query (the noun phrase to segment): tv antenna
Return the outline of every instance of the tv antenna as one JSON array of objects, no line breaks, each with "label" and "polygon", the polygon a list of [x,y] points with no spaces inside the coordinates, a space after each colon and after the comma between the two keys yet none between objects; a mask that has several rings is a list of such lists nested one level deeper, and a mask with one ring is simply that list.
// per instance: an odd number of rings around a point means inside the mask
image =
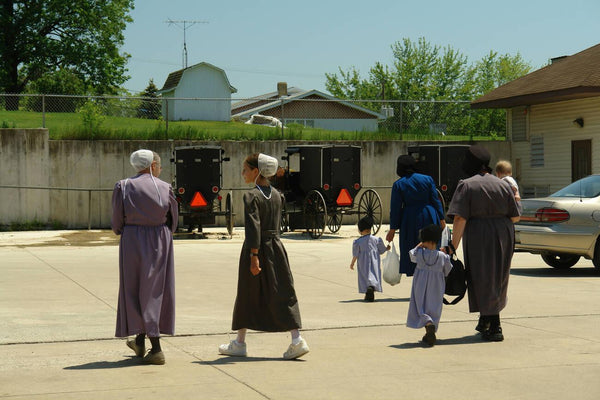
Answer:
[{"label": "tv antenna", "polygon": [[210,22],[203,20],[173,20],[169,18],[165,23],[167,23],[170,25],[174,25],[178,27],[183,30],[183,49],[182,60],[183,68],[188,68],[188,55],[186,43],[186,30],[192,26],[196,24],[207,24]]}]

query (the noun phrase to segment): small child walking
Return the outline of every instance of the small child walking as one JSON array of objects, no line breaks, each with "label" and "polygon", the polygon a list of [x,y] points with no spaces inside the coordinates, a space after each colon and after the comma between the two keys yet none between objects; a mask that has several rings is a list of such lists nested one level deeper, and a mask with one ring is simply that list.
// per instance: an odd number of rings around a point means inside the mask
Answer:
[{"label": "small child walking", "polygon": [[452,268],[450,256],[436,248],[441,238],[442,230],[440,226],[432,224],[424,227],[419,233],[421,242],[416,247],[409,251],[409,255],[412,262],[416,263],[416,268],[412,283],[411,295],[407,319],[407,327],[418,329],[425,327],[426,334],[422,338],[423,342],[431,346],[435,345],[436,339],[435,334],[437,330],[441,316],[445,286],[445,278]]},{"label": "small child walking", "polygon": [[390,249],[390,245],[386,246],[381,238],[371,235],[371,231],[373,224],[373,219],[367,216],[362,218],[358,221],[358,229],[362,237],[354,240],[352,251],[353,257],[349,268],[354,271],[354,264],[358,261],[357,271],[358,273],[358,289],[359,293],[365,293],[364,301],[370,302],[374,302],[374,291],[382,292],[381,277],[381,262],[380,255]]}]

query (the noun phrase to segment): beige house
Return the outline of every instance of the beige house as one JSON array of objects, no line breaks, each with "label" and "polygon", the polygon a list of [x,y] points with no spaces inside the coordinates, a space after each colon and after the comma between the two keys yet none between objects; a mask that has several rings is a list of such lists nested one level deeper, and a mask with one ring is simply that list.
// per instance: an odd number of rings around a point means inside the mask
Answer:
[{"label": "beige house", "polygon": [[472,102],[471,108],[507,108],[507,133],[511,143],[513,175],[518,180],[523,197],[540,197],[551,193],[582,177],[594,173],[600,173],[600,43],[576,54],[552,59],[551,64],[497,88]]},{"label": "beige house", "polygon": [[370,132],[377,131],[379,121],[384,120],[385,116],[381,114],[360,106],[349,101],[342,100],[317,90],[308,90],[292,87],[288,90],[285,85],[283,95],[278,92],[269,93],[231,104],[231,117],[236,120],[247,121],[253,114],[258,114],[277,118],[285,125],[294,123],[313,128],[344,131]]}]

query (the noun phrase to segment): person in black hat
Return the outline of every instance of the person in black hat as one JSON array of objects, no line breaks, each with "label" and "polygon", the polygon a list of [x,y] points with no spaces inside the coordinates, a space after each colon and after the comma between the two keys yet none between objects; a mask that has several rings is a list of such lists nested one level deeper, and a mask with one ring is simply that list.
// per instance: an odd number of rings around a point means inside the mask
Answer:
[{"label": "person in black hat", "polygon": [[400,258],[400,272],[410,276],[414,274],[416,264],[410,260],[409,253],[419,242],[419,230],[428,225],[435,224],[445,228],[444,212],[436,188],[434,180],[430,176],[418,173],[416,169],[416,161],[411,155],[400,155],[397,160],[397,174],[400,178],[394,184],[392,188],[390,210],[390,229],[386,236],[386,241],[391,242],[394,238],[396,230],[400,230],[399,238]]},{"label": "person in black hat", "polygon": [[520,219],[517,203],[510,185],[490,173],[490,154],[487,149],[480,145],[472,145],[467,151],[463,165],[463,170],[472,177],[460,181],[454,194],[448,210],[448,215],[454,216],[452,243],[457,249],[462,238],[465,266],[470,279],[468,283],[469,310],[480,314],[479,322],[475,329],[481,333],[484,340],[493,341],[500,341],[504,340],[499,314],[506,304],[509,272],[514,246],[514,223]]}]

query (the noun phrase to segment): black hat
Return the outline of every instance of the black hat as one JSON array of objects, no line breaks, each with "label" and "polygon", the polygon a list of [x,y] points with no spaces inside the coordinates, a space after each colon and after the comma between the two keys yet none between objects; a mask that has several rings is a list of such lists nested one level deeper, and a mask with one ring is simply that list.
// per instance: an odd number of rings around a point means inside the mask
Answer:
[{"label": "black hat", "polygon": [[441,239],[442,233],[442,229],[439,225],[431,224],[426,226],[419,231],[419,237],[421,242],[431,242],[438,243]]},{"label": "black hat", "polygon": [[397,169],[396,171],[398,176],[402,177],[410,173],[415,173],[416,161],[412,156],[408,155],[400,155],[397,160]]},{"label": "black hat", "polygon": [[491,169],[489,166],[491,156],[488,150],[484,147],[480,145],[472,145],[467,149],[462,167],[463,171],[469,176],[472,176],[477,174],[484,170],[491,173]]}]

